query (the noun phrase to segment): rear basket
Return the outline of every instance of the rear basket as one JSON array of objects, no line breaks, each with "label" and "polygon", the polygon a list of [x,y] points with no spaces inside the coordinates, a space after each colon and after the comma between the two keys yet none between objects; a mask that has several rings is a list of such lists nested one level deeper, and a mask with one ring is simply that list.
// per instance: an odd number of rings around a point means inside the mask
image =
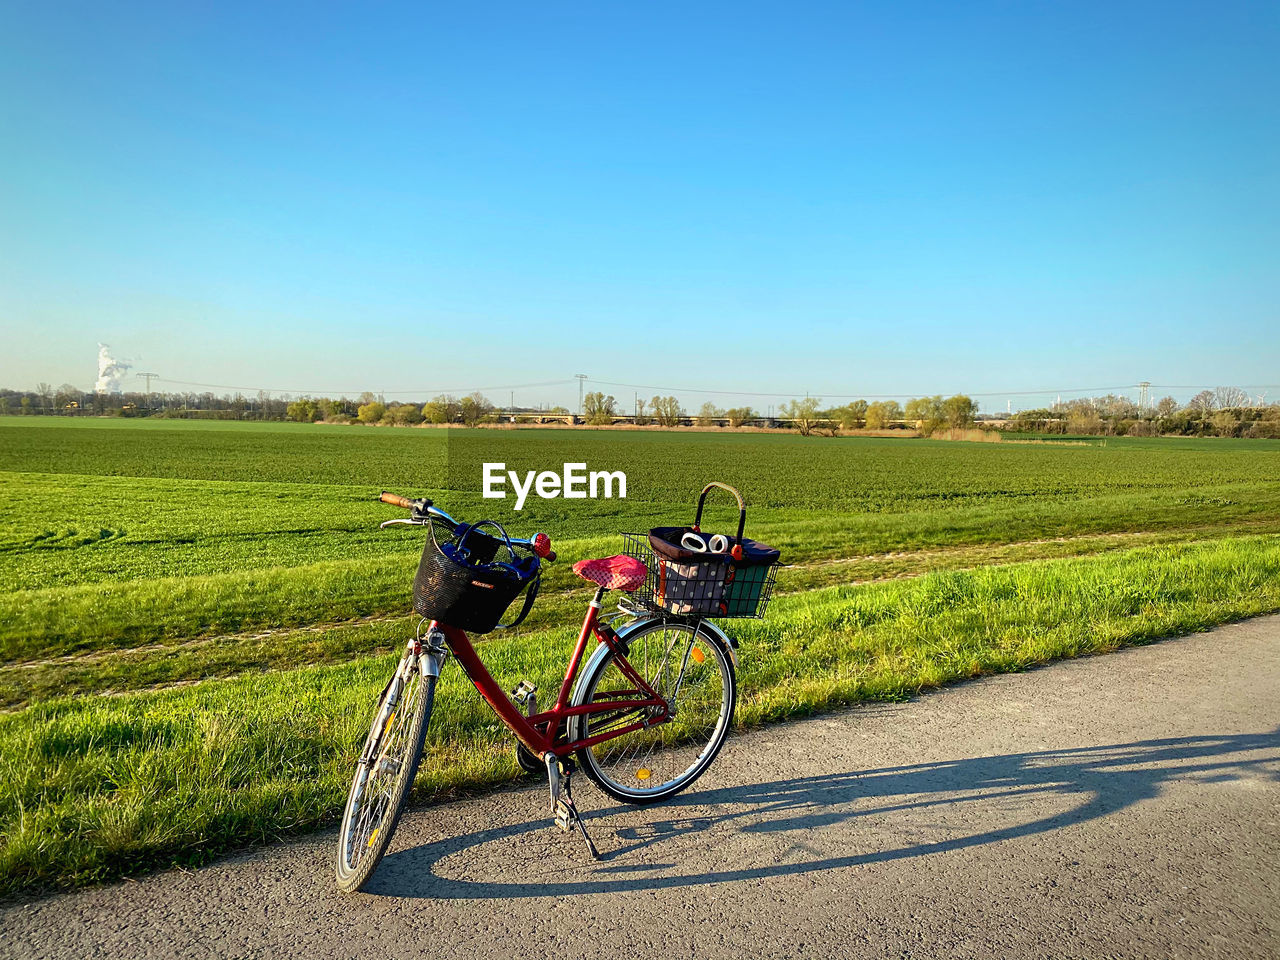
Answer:
[{"label": "rear basket", "polygon": [[632,595],[638,603],[656,612],[674,616],[725,618],[758,618],[763,616],[770,600],[778,565],[776,560],[764,564],[736,563],[726,555],[698,555],[697,561],[683,562],[656,555],[650,546],[648,535],[623,534],[625,554],[644,562],[648,571],[645,584]]}]

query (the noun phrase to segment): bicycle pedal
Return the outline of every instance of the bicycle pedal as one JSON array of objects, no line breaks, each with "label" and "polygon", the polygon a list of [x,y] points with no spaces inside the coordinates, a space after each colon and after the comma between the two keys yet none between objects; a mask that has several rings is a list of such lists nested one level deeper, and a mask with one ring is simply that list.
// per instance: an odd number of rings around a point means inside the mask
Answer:
[{"label": "bicycle pedal", "polygon": [[511,698],[515,703],[528,708],[526,712],[530,715],[536,712],[536,696],[537,686],[530,681],[526,679],[521,681],[511,692]]},{"label": "bicycle pedal", "polygon": [[576,810],[568,803],[563,798],[556,803],[553,813],[555,825],[563,832],[569,833],[573,831],[575,821],[579,820]]}]

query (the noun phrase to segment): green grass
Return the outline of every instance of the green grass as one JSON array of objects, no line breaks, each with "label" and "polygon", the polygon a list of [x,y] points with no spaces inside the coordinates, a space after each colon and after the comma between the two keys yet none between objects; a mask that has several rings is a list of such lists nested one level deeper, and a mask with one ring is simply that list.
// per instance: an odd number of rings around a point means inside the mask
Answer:
[{"label": "green grass", "polygon": [[[587,593],[567,568],[574,559],[617,551],[619,532],[691,519],[694,497],[708,478],[734,482],[748,498],[748,534],[782,548],[786,562],[767,621],[733,623],[743,640],[741,724],[755,724],[867,699],[894,699],[952,680],[1090,653],[1280,608],[1280,441],[1096,439],[1087,443],[972,444],[922,440],[593,430],[473,431],[204,422],[32,419],[0,420],[0,710],[0,892],[71,886],[173,863],[198,863],[230,847],[306,830],[333,818],[372,702],[408,629],[408,584],[422,544],[421,532],[377,528],[399,512],[373,501],[379,489],[430,495],[460,517],[497,516],[516,533],[550,532],[564,561],[550,568],[535,614],[518,630],[485,639],[484,656],[504,685],[524,677],[551,686],[571,644]],[[444,680],[418,795],[431,799],[514,777],[511,753],[490,748],[504,733],[462,677],[451,669]],[[523,512],[479,496],[479,462],[500,460],[521,471],[575,461],[628,473],[627,500],[531,501]],[[726,500],[712,501],[706,526],[728,529],[736,519]]]},{"label": "green grass", "polygon": [[[394,510],[372,501],[380,487],[431,494],[459,516],[499,515],[521,534],[540,528],[552,533],[566,560],[617,549],[616,533],[686,518],[701,482],[714,475],[739,484],[748,498],[750,532],[782,548],[791,563],[815,563],[883,553],[952,551],[1112,533],[1148,533],[1199,539],[1207,527],[1270,522],[1280,514],[1280,442],[1124,440],[1076,447],[749,435],[546,430],[518,431],[405,430],[305,425],[0,418],[0,630],[0,658],[14,660],[342,620],[403,610],[406,578],[422,543],[413,533],[376,529]],[[482,501],[469,468],[488,458],[522,468],[578,460],[628,472],[627,500],[533,501],[517,515],[508,502]],[[932,568],[892,560],[858,566],[859,580]],[[712,507],[713,522],[727,527],[732,512],[721,502]],[[547,595],[570,588],[568,575],[560,571]],[[795,588],[833,582],[831,577],[800,577]],[[1058,547],[1042,543],[1039,555],[1057,555]],[[544,602],[544,617],[560,610]]]},{"label": "green grass", "polygon": [[[332,821],[342,802],[350,766],[372,702],[391,668],[391,654],[333,666],[312,667],[116,697],[54,699],[0,718],[0,771],[7,790],[0,797],[0,883],[4,892],[79,885],[171,863],[197,864],[242,843],[267,841]],[[1053,659],[1093,654],[1280,608],[1280,538],[1270,536],[1129,551],[1114,555],[933,574],[914,580],[822,590],[781,598],[767,620],[736,625],[741,642],[739,726],[793,717],[863,700],[896,700],[938,685],[987,673],[1024,669]],[[455,667],[442,679],[417,796],[423,800],[515,777],[511,753],[490,748],[504,734]],[[500,682],[528,677],[550,687],[573,636],[564,630],[489,641],[484,652]]]}]

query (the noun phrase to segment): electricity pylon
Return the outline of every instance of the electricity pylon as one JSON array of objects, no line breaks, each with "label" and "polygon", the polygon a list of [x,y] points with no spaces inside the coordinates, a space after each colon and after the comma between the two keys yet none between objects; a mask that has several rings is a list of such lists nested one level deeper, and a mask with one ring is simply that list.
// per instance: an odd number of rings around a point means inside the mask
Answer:
[{"label": "electricity pylon", "polygon": [[149,411],[151,407],[151,380],[159,378],[161,375],[154,373],[139,373],[135,376],[146,379],[146,389],[147,407]]}]

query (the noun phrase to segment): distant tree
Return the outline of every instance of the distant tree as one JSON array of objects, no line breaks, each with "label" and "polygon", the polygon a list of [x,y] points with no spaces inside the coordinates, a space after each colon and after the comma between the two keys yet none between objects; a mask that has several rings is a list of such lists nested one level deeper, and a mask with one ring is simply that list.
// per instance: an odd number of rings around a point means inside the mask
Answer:
[{"label": "distant tree", "polygon": [[977,410],[977,404],[969,397],[965,395],[954,395],[943,402],[942,410],[947,426],[956,429],[965,429],[973,426]]},{"label": "distant tree", "polygon": [[10,414],[10,398],[6,396],[4,397],[0,397],[0,416]]},{"label": "distant tree", "polygon": [[360,422],[367,424],[373,424],[382,420],[386,413],[386,405],[376,401],[370,401],[359,406],[357,413],[357,417]]},{"label": "distant tree", "polygon": [[492,403],[480,393],[476,392],[462,399],[459,404],[459,412],[464,424],[468,426],[474,426],[492,418],[495,409]]},{"label": "distant tree", "polygon": [[360,395],[357,401],[358,404],[365,404],[375,402],[379,399],[377,397],[372,391],[363,391]]},{"label": "distant tree", "polygon": [[865,423],[868,430],[881,430],[891,426],[896,421],[902,419],[903,414],[901,406],[894,400],[873,402],[868,406],[865,417]]},{"label": "distant tree", "polygon": [[49,383],[45,382],[41,382],[36,385],[36,391],[41,399],[41,406],[44,411],[52,411],[54,393],[53,389]]},{"label": "distant tree", "polygon": [[635,416],[634,423],[639,426],[646,425],[650,422],[647,413],[647,405],[646,401],[637,398],[635,405]]},{"label": "distant tree", "polygon": [[77,388],[68,383],[64,383],[58,387],[55,394],[54,405],[56,411],[63,412],[78,406],[79,392]]},{"label": "distant tree", "polygon": [[842,430],[851,430],[859,428],[865,419],[868,405],[865,400],[857,400],[839,407],[833,408],[826,413],[826,417],[839,425]]},{"label": "distant tree", "polygon": [[286,419],[297,422],[311,422],[317,419],[319,415],[319,408],[315,401],[308,399],[302,399],[288,404],[286,411]]},{"label": "distant tree", "polygon": [[1265,439],[1280,439],[1280,420],[1263,419],[1254,422],[1250,427],[1246,435],[1252,438]]},{"label": "distant tree", "polygon": [[1217,387],[1214,391],[1214,399],[1216,408],[1221,409],[1242,408],[1250,405],[1250,398],[1244,390],[1238,387]]},{"label": "distant tree", "polygon": [[570,414],[570,411],[564,406],[557,405],[552,407],[546,412],[550,415],[557,416],[566,416]]},{"label": "distant tree", "polygon": [[354,409],[353,404],[344,397],[339,400],[324,398],[317,401],[317,416],[326,421],[340,421],[349,419]]},{"label": "distant tree", "polygon": [[754,411],[751,407],[738,407],[729,409],[723,412],[730,427],[736,428],[751,420],[756,419],[756,415]]},{"label": "distant tree", "polygon": [[423,415],[417,404],[401,403],[392,405],[387,409],[386,418],[393,424],[399,426],[414,425],[423,422]]},{"label": "distant tree", "polygon": [[439,395],[422,406],[421,413],[427,422],[438,424],[457,422],[461,415],[461,408],[458,400],[454,397],[446,395]]},{"label": "distant tree", "polygon": [[1076,404],[1068,408],[1066,417],[1067,431],[1074,434],[1094,435],[1108,433],[1107,424],[1103,419],[1094,405],[1088,404]]},{"label": "distant tree", "polygon": [[905,406],[904,415],[905,419],[914,423],[924,436],[928,436],[946,424],[946,419],[943,398],[939,395],[911,399]]},{"label": "distant tree", "polygon": [[616,409],[616,399],[612,396],[607,396],[602,392],[588,392],[583,399],[583,413],[587,422],[594,425],[607,425],[612,424]]},{"label": "distant tree", "polygon": [[1136,403],[1128,397],[1112,394],[1092,399],[1093,409],[1101,417],[1112,419],[1120,419],[1137,417],[1140,412]]},{"label": "distant tree", "polygon": [[821,401],[817,398],[807,397],[790,401],[782,405],[780,409],[783,417],[792,419],[802,436],[809,436],[821,418],[819,413]]},{"label": "distant tree", "polygon": [[1224,409],[1215,413],[1209,418],[1215,434],[1221,437],[1233,437],[1239,434],[1242,425],[1240,419],[1230,410]]},{"label": "distant tree", "polygon": [[1177,400],[1170,396],[1166,396],[1158,401],[1155,407],[1155,413],[1160,418],[1166,418],[1172,415],[1178,408]]},{"label": "distant tree", "polygon": [[716,420],[723,415],[723,411],[712,402],[706,401],[702,406],[697,417],[697,425],[706,427],[712,426]]},{"label": "distant tree", "polygon": [[23,394],[20,399],[20,405],[23,415],[29,415],[31,411],[32,401],[29,395]]},{"label": "distant tree", "polygon": [[683,414],[682,409],[677,399],[672,396],[663,397],[655,396],[651,402],[655,422],[662,426],[669,427],[679,426]]},{"label": "distant tree", "polygon": [[1203,390],[1194,396],[1188,404],[1189,409],[1203,416],[1213,411],[1216,407],[1216,399],[1213,391],[1207,390]]}]

